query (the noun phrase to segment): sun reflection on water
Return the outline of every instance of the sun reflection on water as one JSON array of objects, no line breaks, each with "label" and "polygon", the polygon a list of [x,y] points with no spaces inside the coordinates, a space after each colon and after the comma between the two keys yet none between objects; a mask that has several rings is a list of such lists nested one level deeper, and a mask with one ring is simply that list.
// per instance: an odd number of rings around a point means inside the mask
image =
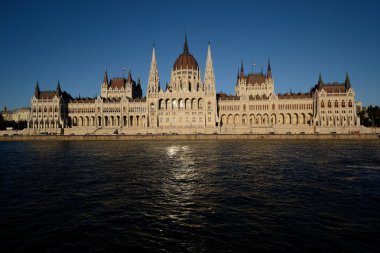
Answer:
[{"label": "sun reflection on water", "polygon": [[189,226],[189,218],[191,215],[191,211],[187,207],[194,205],[194,197],[197,193],[199,179],[202,175],[200,169],[196,167],[194,152],[189,146],[185,145],[184,146],[178,145],[173,145],[166,148],[166,152],[168,159],[168,176],[163,183],[163,191],[165,195],[165,200],[167,204],[173,207],[171,212],[167,213],[167,218],[174,222],[182,225]]}]

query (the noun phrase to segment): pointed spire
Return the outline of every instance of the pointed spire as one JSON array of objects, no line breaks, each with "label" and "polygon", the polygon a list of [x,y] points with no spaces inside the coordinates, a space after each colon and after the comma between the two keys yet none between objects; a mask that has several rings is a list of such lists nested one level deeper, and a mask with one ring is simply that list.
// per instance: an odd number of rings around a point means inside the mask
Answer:
[{"label": "pointed spire", "polygon": [[317,87],[320,89],[322,88],[323,84],[323,82],[321,73],[320,71],[319,76]]},{"label": "pointed spire", "polygon": [[244,73],[243,60],[241,60],[240,76],[240,79],[244,79]]},{"label": "pointed spire", "polygon": [[185,36],[184,49],[184,53],[189,53],[188,45],[187,40],[187,35],[185,32]]},{"label": "pointed spire", "polygon": [[40,91],[38,80],[35,87],[35,93],[34,93],[37,99],[39,97]]},{"label": "pointed spire", "polygon": [[140,98],[142,97],[142,91],[140,78],[140,74],[138,74],[137,89],[137,97]]},{"label": "pointed spire", "polygon": [[129,67],[128,75],[127,82],[128,83],[132,83],[132,79],[131,68]]},{"label": "pointed spire", "polygon": [[152,58],[151,63],[152,65],[153,63],[156,64],[156,57],[155,48],[155,44],[153,44],[152,54]]},{"label": "pointed spire", "polygon": [[159,83],[159,76],[156,58],[155,46],[153,43],[152,56],[151,64],[150,68],[148,82],[147,94],[154,93],[158,92],[160,90]]},{"label": "pointed spire", "polygon": [[268,78],[272,78],[271,67],[270,62],[270,58],[268,61],[267,77]]},{"label": "pointed spire", "polygon": [[345,85],[345,87],[346,91],[350,89],[351,88],[351,84],[348,72],[346,72]]},{"label": "pointed spire", "polygon": [[56,90],[57,95],[58,97],[61,93],[61,89],[59,79],[58,82]]},{"label": "pointed spire", "polygon": [[108,84],[108,79],[107,68],[105,68],[104,74],[103,83]]},{"label": "pointed spire", "polygon": [[[204,83],[206,88],[208,92],[215,92],[215,79],[213,65],[211,51],[211,45],[209,41],[208,45],[208,49],[206,61],[206,67],[204,77]],[[198,73],[200,76],[199,66],[198,68]]]},{"label": "pointed spire", "polygon": [[208,48],[208,49],[206,61],[206,66],[207,68],[207,64],[211,64],[212,66],[212,62],[211,49],[210,43],[209,41]]},{"label": "pointed spire", "polygon": [[39,86],[39,82],[37,81],[35,88],[36,92],[38,90],[39,91],[40,90]]}]

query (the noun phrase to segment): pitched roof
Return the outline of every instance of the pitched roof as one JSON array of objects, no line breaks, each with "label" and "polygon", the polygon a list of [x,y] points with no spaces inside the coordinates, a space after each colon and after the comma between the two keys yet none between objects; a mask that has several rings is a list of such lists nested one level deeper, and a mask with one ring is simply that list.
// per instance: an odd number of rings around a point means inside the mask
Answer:
[{"label": "pitched roof", "polygon": [[264,74],[260,73],[253,73],[255,74],[250,74],[244,77],[246,79],[246,83],[249,84],[256,84],[254,83],[260,84],[265,83],[265,81],[267,78]]},{"label": "pitched roof", "polygon": [[39,94],[38,99],[53,99],[56,95],[56,91],[41,91]]},{"label": "pitched roof", "polygon": [[113,89],[117,88],[119,89],[124,88],[124,87],[126,83],[126,79],[124,78],[115,78],[110,81],[110,85],[109,87]]}]

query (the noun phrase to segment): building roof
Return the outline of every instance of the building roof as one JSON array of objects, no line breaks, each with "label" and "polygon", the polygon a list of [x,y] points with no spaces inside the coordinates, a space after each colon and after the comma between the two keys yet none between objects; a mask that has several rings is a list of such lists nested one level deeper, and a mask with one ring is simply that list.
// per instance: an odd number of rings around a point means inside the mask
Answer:
[{"label": "building roof", "polygon": [[287,93],[285,94],[277,94],[279,100],[280,99],[296,99],[311,98],[312,96],[312,94],[310,93]]},{"label": "building roof", "polygon": [[85,97],[87,98],[75,98],[70,100],[71,103],[95,103],[95,98],[91,98]]},{"label": "building roof", "polygon": [[240,100],[240,97],[239,96],[229,95],[228,95],[224,93],[219,93],[221,94],[217,94],[217,98],[221,100]]}]

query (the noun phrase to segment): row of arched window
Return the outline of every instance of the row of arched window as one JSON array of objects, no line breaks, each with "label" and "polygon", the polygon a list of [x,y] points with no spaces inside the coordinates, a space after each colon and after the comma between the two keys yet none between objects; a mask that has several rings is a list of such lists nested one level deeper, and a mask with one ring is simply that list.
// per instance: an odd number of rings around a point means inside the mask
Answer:
[{"label": "row of arched window", "polygon": [[[159,101],[159,110],[173,110],[177,109],[182,110],[202,110],[204,105],[203,99],[201,98],[198,99],[194,98],[190,99],[190,98],[183,99],[182,98],[178,99],[165,99],[167,100],[161,99]],[[212,110],[211,102],[209,101],[207,104],[207,108],[208,110]]]},{"label": "row of arched window", "polygon": [[[346,106],[346,101],[344,100],[342,100],[341,103],[340,102],[342,108],[345,108]],[[331,108],[332,106],[332,101],[330,100],[328,100],[327,105],[328,108]],[[338,108],[339,107],[339,103],[338,100],[335,100],[334,105],[335,108]],[[349,100],[348,103],[348,107],[353,107],[353,105],[352,100]],[[325,102],[323,99],[321,102],[321,108],[324,108],[325,106]]]},{"label": "row of arched window", "polygon": [[[52,106],[46,107],[48,106],[44,106],[43,109],[40,105],[38,108],[38,113],[42,113],[43,110],[44,113],[51,112],[49,113],[53,112],[53,108]],[[33,111],[34,113],[37,112],[37,107],[35,106],[33,106]],[[55,106],[54,108],[54,112],[58,112],[58,106]]]}]

